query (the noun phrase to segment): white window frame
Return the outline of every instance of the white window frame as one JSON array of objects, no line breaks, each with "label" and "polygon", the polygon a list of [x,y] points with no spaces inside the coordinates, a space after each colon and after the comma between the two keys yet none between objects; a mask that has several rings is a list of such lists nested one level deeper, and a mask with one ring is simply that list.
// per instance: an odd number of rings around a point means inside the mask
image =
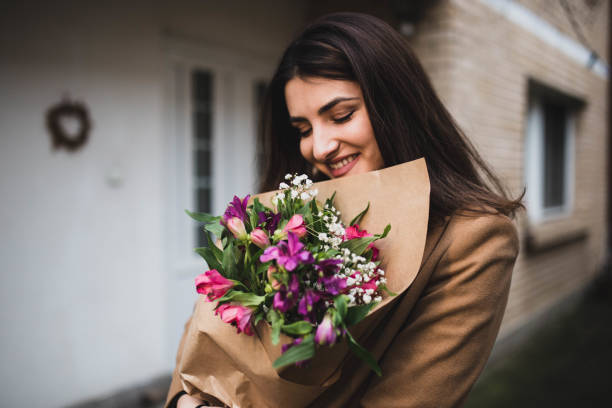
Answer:
[{"label": "white window frame", "polygon": [[575,185],[575,149],[576,115],[575,110],[568,106],[566,112],[566,119],[564,135],[565,139],[564,176],[564,203],[560,206],[548,208],[544,208],[544,123],[543,96],[531,93],[529,101],[525,140],[525,183],[527,187],[526,194],[526,203],[529,219],[534,224],[539,224],[548,221],[570,217],[574,207]]},{"label": "white window frame", "polygon": [[192,251],[197,244],[193,233],[195,222],[185,214],[184,209],[194,210],[196,203],[194,178],[192,105],[190,81],[192,70],[201,69],[210,71],[213,75],[212,92],[213,96],[211,173],[213,188],[211,202],[211,212],[218,215],[222,213],[234,194],[241,196],[255,192],[257,176],[256,162],[255,95],[254,84],[258,81],[268,81],[272,74],[274,62],[243,55],[233,50],[189,42],[181,39],[166,38],[163,43],[166,56],[166,98],[167,102],[165,132],[167,136],[166,145],[166,157],[167,208],[168,264],[172,275],[179,279],[192,278],[202,271],[204,260]]}]

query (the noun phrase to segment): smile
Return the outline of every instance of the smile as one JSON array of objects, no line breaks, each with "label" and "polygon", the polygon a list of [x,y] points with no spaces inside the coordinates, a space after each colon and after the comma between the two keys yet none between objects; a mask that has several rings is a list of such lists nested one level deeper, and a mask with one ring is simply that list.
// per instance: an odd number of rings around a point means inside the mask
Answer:
[{"label": "smile", "polygon": [[331,176],[334,178],[340,177],[344,175],[350,171],[354,167],[358,160],[360,154],[354,154],[343,159],[333,163],[328,163],[327,165],[330,170]]},{"label": "smile", "polygon": [[349,163],[353,161],[358,155],[359,154],[355,154],[353,155],[348,157],[338,162],[334,163],[330,163],[329,166],[332,169],[339,169],[345,166]]}]

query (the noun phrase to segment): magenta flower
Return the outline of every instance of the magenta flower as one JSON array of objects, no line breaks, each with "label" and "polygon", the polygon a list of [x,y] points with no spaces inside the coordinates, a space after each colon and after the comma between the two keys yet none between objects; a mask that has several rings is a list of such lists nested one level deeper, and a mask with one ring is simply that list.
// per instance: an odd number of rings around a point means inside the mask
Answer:
[{"label": "magenta flower", "polygon": [[329,314],[326,314],[322,322],[318,326],[315,335],[314,339],[316,344],[323,345],[331,345],[335,344],[337,337],[337,333],[336,329],[333,324],[332,320]]},{"label": "magenta flower", "polygon": [[236,217],[240,219],[244,223],[247,219],[246,210],[248,201],[251,195],[247,195],[243,200],[236,196],[235,195],[233,199],[228,206],[222,218],[221,223],[225,225],[231,218]]},{"label": "magenta flower", "polygon": [[251,241],[257,246],[263,249],[267,248],[271,245],[270,241],[266,232],[259,228],[257,228],[252,231],[250,235]]},{"label": "magenta flower", "polygon": [[259,221],[258,225],[262,225],[265,224],[265,227],[269,234],[269,235],[273,235],[275,230],[276,230],[281,218],[281,214],[272,212],[262,212],[264,211],[258,213],[258,221]]},{"label": "magenta flower", "polygon": [[236,238],[240,240],[244,240],[247,238],[247,234],[245,226],[242,220],[238,217],[234,217],[227,220],[227,227],[230,231]]},{"label": "magenta flower", "polygon": [[302,297],[299,302],[298,307],[298,313],[301,315],[306,317],[306,319],[312,323],[316,320],[316,303],[320,300],[320,296],[315,292],[313,290],[307,289]]},{"label": "magenta flower", "polygon": [[224,296],[227,291],[234,286],[234,283],[221,275],[217,270],[213,269],[214,270],[209,270],[201,274],[195,278],[196,289],[198,293],[205,295],[208,301],[212,301]]},{"label": "magenta flower", "polygon": [[237,304],[226,303],[221,305],[215,310],[215,314],[220,316],[221,319],[225,322],[236,326],[238,334],[242,332],[250,336],[253,335],[251,320],[253,312],[253,309]]},{"label": "magenta flower", "polygon": [[292,232],[288,232],[288,240],[279,242],[277,246],[269,246],[260,257],[260,262],[267,262],[271,260],[276,260],[279,265],[292,272],[299,264],[309,264],[314,262],[314,259],[312,255],[309,251],[303,249],[304,245],[299,240],[298,236]]},{"label": "magenta flower", "polygon": [[303,217],[299,214],[294,214],[283,229],[283,232],[292,232],[300,237],[304,236],[307,232],[304,223]]},{"label": "magenta flower", "polygon": [[328,276],[336,274],[339,270],[343,260],[337,259],[332,258],[330,259],[325,259],[320,261],[314,265],[315,270],[317,270],[320,277],[324,276]]},{"label": "magenta flower", "polygon": [[297,276],[293,274],[289,283],[289,287],[282,285],[279,291],[275,295],[273,301],[273,307],[281,312],[285,313],[290,309],[294,307],[298,299],[299,293],[299,282]]},{"label": "magenta flower", "polygon": [[342,292],[347,286],[346,279],[335,276],[323,276],[318,279],[318,282],[324,285],[326,293],[335,296]]},{"label": "magenta flower", "polygon": [[358,225],[356,224],[345,229],[345,234],[343,238],[344,241],[349,240],[357,238],[368,237],[372,237],[373,235],[372,234],[367,232],[367,230],[360,230]]}]

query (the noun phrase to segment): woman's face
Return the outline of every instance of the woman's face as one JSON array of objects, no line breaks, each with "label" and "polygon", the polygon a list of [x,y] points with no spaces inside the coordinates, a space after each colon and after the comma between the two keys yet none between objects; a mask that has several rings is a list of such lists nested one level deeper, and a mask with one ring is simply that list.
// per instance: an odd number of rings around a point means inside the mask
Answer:
[{"label": "woman's face", "polygon": [[358,174],[383,168],[384,162],[376,141],[360,87],[356,82],[315,77],[303,78],[295,77],[286,83],[285,96],[291,124],[298,129],[300,136],[300,149],[302,156],[320,171],[332,178]]}]

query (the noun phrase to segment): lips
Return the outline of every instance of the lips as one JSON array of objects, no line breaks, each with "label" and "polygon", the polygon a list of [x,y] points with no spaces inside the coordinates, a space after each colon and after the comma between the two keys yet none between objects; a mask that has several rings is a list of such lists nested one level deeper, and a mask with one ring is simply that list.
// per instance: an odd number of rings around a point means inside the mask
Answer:
[{"label": "lips", "polygon": [[357,162],[359,158],[359,154],[354,154],[341,159],[336,161],[332,163],[328,163],[327,165],[333,177],[339,177],[345,174],[352,169]]}]

